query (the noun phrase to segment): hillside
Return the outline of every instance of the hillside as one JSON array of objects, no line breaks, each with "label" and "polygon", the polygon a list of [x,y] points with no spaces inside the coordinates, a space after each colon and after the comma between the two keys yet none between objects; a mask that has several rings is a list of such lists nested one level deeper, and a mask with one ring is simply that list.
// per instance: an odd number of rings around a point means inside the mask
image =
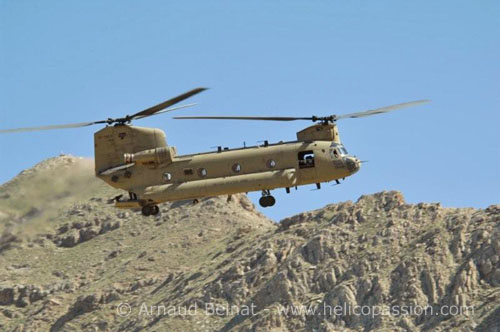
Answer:
[{"label": "hillside", "polygon": [[401,192],[391,191],[362,196],[358,201],[336,203],[274,223],[259,212],[245,195],[236,195],[230,203],[224,197],[201,200],[198,204],[183,202],[162,204],[160,216],[144,217],[139,212],[118,210],[109,202],[118,193],[94,178],[91,161],[69,156],[60,156],[40,163],[0,187],[0,290],[0,331],[311,331],[500,331],[500,204],[483,209],[441,207],[439,203],[406,204]]},{"label": "hillside", "polygon": [[14,231],[29,234],[51,229],[47,224],[58,215],[60,209],[70,207],[74,202],[88,200],[95,193],[102,195],[111,195],[119,193],[95,177],[93,171],[93,160],[84,158],[65,155],[43,161],[31,168],[23,171],[17,176],[0,187],[0,231],[16,229]]}]

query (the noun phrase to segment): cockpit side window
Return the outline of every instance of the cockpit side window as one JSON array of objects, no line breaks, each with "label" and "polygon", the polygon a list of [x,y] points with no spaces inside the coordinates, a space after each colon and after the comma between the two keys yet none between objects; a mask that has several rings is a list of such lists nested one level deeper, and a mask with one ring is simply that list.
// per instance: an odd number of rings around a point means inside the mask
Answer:
[{"label": "cockpit side window", "polygon": [[313,167],[315,166],[314,153],[313,151],[309,150],[307,151],[302,151],[298,153],[298,156],[299,168],[306,168]]},{"label": "cockpit side window", "polygon": [[330,151],[331,157],[334,159],[338,159],[340,156],[340,154],[337,148],[331,148]]}]

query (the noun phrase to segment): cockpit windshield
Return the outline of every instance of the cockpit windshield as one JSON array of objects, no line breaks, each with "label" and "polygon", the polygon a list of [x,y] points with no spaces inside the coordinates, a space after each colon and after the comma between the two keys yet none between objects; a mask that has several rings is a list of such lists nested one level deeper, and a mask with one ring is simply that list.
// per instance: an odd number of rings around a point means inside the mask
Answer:
[{"label": "cockpit windshield", "polygon": [[344,144],[332,143],[331,148],[332,152],[333,151],[337,150],[341,155],[347,155],[348,153],[346,149],[343,145]]}]

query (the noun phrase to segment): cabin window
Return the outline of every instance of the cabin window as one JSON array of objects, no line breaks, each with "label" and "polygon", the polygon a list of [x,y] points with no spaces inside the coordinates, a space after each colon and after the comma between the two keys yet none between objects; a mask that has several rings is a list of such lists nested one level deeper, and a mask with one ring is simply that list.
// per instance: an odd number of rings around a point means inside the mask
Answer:
[{"label": "cabin window", "polygon": [[184,175],[193,175],[193,169],[189,168],[185,168],[187,169],[184,169]]},{"label": "cabin window", "polygon": [[204,168],[200,168],[199,170],[198,168],[198,173],[200,177],[206,177],[207,175],[207,170]]},{"label": "cabin window", "polygon": [[166,172],[165,174],[164,172],[162,177],[164,182],[168,182],[171,181],[172,177],[171,173]]},{"label": "cabin window", "polygon": [[235,163],[232,167],[233,172],[238,173],[242,170],[240,169],[242,169],[240,164],[239,163]]},{"label": "cabin window", "polygon": [[276,166],[276,161],[272,159],[269,159],[266,164],[267,164],[267,167],[270,168],[275,168]]},{"label": "cabin window", "polygon": [[302,151],[298,153],[298,156],[299,168],[306,168],[313,167],[315,166],[314,153],[313,151]]}]

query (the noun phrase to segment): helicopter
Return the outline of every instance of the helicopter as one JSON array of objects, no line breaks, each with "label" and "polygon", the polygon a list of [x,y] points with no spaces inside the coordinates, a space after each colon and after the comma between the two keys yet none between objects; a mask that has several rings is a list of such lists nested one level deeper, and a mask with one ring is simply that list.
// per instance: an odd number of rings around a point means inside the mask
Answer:
[{"label": "helicopter", "polygon": [[299,117],[211,116],[189,116],[173,117],[178,120],[233,120],[278,121],[286,122],[303,120],[315,123],[296,133],[296,140],[271,144],[267,140],[259,145],[231,149],[220,147],[215,151],[184,155],[178,155],[176,147],[167,145],[165,132],[161,129],[132,126],[132,121],[192,106],[195,104],[178,106],[174,105],[205,90],[201,87],[189,91],[132,115],[91,122],[0,130],[0,133],[7,133],[85,127],[98,124],[106,125],[94,134],[95,175],[112,187],[128,192],[128,198],[123,200],[123,194],[114,198],[116,208],[140,209],[144,216],[156,215],[160,212],[158,204],[169,201],[190,200],[195,202],[204,197],[228,195],[228,202],[233,194],[256,191],[263,193],[258,203],[265,208],[274,206],[276,202],[270,191],[283,187],[290,194],[290,188],[313,184],[320,190],[321,183],[333,181],[338,185],[340,180],[359,172],[362,161],[348,153],[340,138],[336,122],[348,118],[359,118],[392,111],[429,102],[428,100],[419,100],[360,112],[336,115]]}]

